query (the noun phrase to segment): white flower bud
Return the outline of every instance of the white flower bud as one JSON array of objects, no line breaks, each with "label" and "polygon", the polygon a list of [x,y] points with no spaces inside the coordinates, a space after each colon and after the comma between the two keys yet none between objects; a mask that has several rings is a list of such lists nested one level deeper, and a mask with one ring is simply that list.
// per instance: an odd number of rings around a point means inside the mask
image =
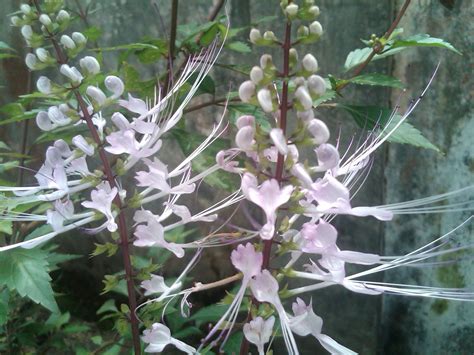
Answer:
[{"label": "white flower bud", "polygon": [[310,32],[309,33],[309,28],[306,26],[303,25],[299,27],[297,31],[297,36],[300,37],[304,37],[308,36]]},{"label": "white flower bud", "polygon": [[21,22],[21,19],[17,16],[12,16],[10,22],[11,20],[11,25],[15,26],[19,26]]},{"label": "white flower bud", "polygon": [[249,151],[252,147],[254,140],[255,129],[254,127],[249,125],[250,126],[245,126],[239,129],[235,137],[235,142],[237,147],[244,151]]},{"label": "white flower bud", "polygon": [[83,58],[79,61],[79,62],[81,69],[87,73],[85,74],[93,75],[98,74],[100,71],[100,65],[96,58],[91,56],[87,56]]},{"label": "white flower bud", "polygon": [[312,73],[315,73],[318,69],[318,63],[315,57],[311,54],[306,54],[302,61],[302,65],[305,71]]},{"label": "white flower bud", "polygon": [[47,62],[50,57],[49,53],[46,49],[42,48],[39,48],[35,50],[36,55],[41,62]]},{"label": "white flower bud", "polygon": [[20,7],[21,12],[22,12],[26,15],[30,14],[32,11],[31,7],[30,6],[26,4],[22,4]]},{"label": "white flower bud", "polygon": [[27,41],[31,39],[33,35],[33,31],[31,26],[29,25],[23,25],[21,29],[21,33],[25,40],[27,40]]},{"label": "white flower bud", "polygon": [[287,155],[288,153],[288,148],[287,141],[282,129],[278,128],[273,128],[270,132],[270,137],[273,143],[279,152],[279,153],[283,155]]},{"label": "white flower bud", "polygon": [[76,48],[76,44],[75,43],[72,39],[72,38],[67,35],[62,35],[60,39],[60,43],[66,48],[71,50]]},{"label": "white flower bud", "polygon": [[128,120],[126,119],[124,115],[119,112],[115,112],[111,117],[111,119],[115,126],[120,130],[125,130],[129,129],[130,124]]},{"label": "white flower bud", "polygon": [[306,82],[302,76],[297,76],[297,77],[293,79],[293,83],[295,84],[295,87],[297,87],[305,84]]},{"label": "white flower bud", "polygon": [[103,91],[100,89],[96,87],[92,86],[88,86],[86,90],[86,94],[96,103],[100,106],[104,105],[107,99],[107,98]]},{"label": "white flower bud", "polygon": [[46,95],[51,93],[51,83],[50,79],[44,76],[40,76],[36,84],[38,91]]},{"label": "white flower bud", "polygon": [[251,81],[249,80],[242,83],[239,88],[239,96],[242,101],[246,103],[250,102],[251,98],[255,95],[255,84]]},{"label": "white flower bud", "polygon": [[72,38],[75,43],[81,45],[87,43],[87,38],[80,32],[73,32],[72,34]]},{"label": "white flower bud", "polygon": [[78,84],[82,81],[83,77],[81,73],[74,67],[70,67],[70,66],[66,64],[62,64],[60,68],[60,72],[65,76],[70,79],[72,83],[77,84]]},{"label": "white flower bud", "polygon": [[119,97],[123,94],[124,90],[124,85],[123,81],[119,78],[115,76],[107,76],[104,81],[104,83],[107,89],[113,93],[113,94],[112,98],[115,99]]},{"label": "white flower bud", "polygon": [[43,25],[47,27],[51,25],[52,23],[51,19],[50,18],[47,14],[41,14],[39,18],[39,20]]},{"label": "white flower bud", "polygon": [[63,103],[58,106],[59,110],[64,114],[62,115],[68,116],[68,114],[71,110],[71,109],[67,104]]},{"label": "white flower bud", "polygon": [[76,136],[72,138],[72,143],[83,152],[88,156],[92,156],[94,153],[94,146],[88,143],[85,138],[81,135]]},{"label": "white flower bud", "polygon": [[303,86],[299,86],[295,92],[295,96],[303,107],[304,111],[309,110],[312,108],[312,99],[307,89]]},{"label": "white flower bud", "polygon": [[323,34],[323,30],[322,26],[319,21],[315,21],[311,23],[309,27],[309,31],[312,35],[316,35],[319,37]]},{"label": "white flower bud", "polygon": [[289,56],[291,61],[296,63],[298,60],[298,53],[296,49],[295,48],[291,48],[289,51]]},{"label": "white flower bud", "polygon": [[264,77],[264,73],[262,69],[260,67],[256,66],[255,66],[251,69],[250,73],[250,77],[253,83],[258,84],[262,81]]},{"label": "white flower bud", "polygon": [[328,128],[324,122],[318,119],[313,119],[311,120],[310,120],[307,126],[308,131],[309,131],[314,138],[314,142],[318,145],[326,143],[329,139],[330,135],[329,129]]},{"label": "white flower bud", "polygon": [[289,4],[285,9],[285,13],[288,17],[292,18],[296,17],[297,14],[299,9],[298,5],[291,3],[293,4]]},{"label": "white flower bud", "polygon": [[64,165],[64,161],[62,158],[60,150],[53,146],[52,146],[47,149],[45,156],[45,160],[48,165],[55,167]]},{"label": "white flower bud", "polygon": [[265,70],[270,68],[274,66],[273,65],[272,56],[269,54],[265,54],[261,56],[260,61],[260,67]]},{"label": "white flower bud", "polygon": [[311,94],[319,96],[324,94],[326,91],[326,83],[324,79],[321,76],[317,75],[311,75],[307,80],[307,82],[308,88]]},{"label": "white flower bud", "polygon": [[301,111],[297,112],[297,117],[303,121],[304,122],[308,122],[313,119],[314,119],[314,113],[312,109],[305,111]]},{"label": "white flower bud", "polygon": [[304,167],[301,163],[296,163],[291,169],[291,173],[302,183],[303,187],[308,188],[310,188],[313,182],[311,177]]},{"label": "white flower bud", "polygon": [[64,10],[60,10],[57,15],[56,17],[56,21],[60,23],[62,23],[70,20],[70,16],[68,12]]},{"label": "white flower bud", "polygon": [[57,107],[53,106],[48,109],[48,116],[51,121],[59,125],[65,125],[69,123],[70,119],[64,115],[62,111]]},{"label": "white flower bud", "polygon": [[318,162],[318,170],[322,170],[324,171],[338,167],[340,162],[340,156],[337,148],[330,144],[324,143],[314,150],[316,151]]},{"label": "white flower bud", "polygon": [[317,17],[320,15],[320,10],[318,6],[311,6],[308,11],[312,16]]},{"label": "white flower bud", "polygon": [[47,112],[43,111],[41,111],[37,114],[36,119],[36,123],[39,128],[44,131],[49,131],[53,129],[54,128],[50,119]]},{"label": "white flower bud", "polygon": [[255,124],[255,117],[251,115],[244,115],[242,116],[241,116],[237,119],[236,124],[237,128],[241,129],[243,127],[248,126],[252,126],[252,128]]},{"label": "white flower bud", "polygon": [[250,30],[249,38],[251,43],[256,44],[262,37],[262,36],[259,30],[254,28]]},{"label": "white flower bud", "polygon": [[273,31],[266,31],[265,33],[264,31],[263,38],[266,40],[272,41],[276,41],[278,40],[275,35]]},{"label": "white flower bud", "polygon": [[33,53],[28,53],[25,58],[25,63],[30,70],[35,70],[37,66],[37,59],[36,55],[32,54]]},{"label": "white flower bud", "polygon": [[260,105],[265,112],[272,112],[274,109],[270,90],[265,88],[260,90],[259,90],[257,94],[257,98]]}]

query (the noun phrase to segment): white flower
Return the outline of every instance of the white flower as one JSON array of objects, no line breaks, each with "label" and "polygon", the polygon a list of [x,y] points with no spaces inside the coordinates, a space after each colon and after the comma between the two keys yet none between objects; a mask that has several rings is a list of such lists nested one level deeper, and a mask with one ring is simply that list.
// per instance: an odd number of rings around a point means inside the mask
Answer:
[{"label": "white flower", "polygon": [[104,81],[104,83],[107,89],[113,93],[112,99],[116,99],[122,95],[125,89],[123,81],[119,78],[115,76],[107,76]]},{"label": "white flower", "polygon": [[87,208],[95,209],[101,213],[107,218],[107,222],[105,224],[106,228],[111,232],[117,231],[118,227],[115,222],[115,218],[112,212],[112,203],[119,190],[115,187],[111,188],[108,182],[103,182],[97,186],[96,189],[91,191],[91,201],[86,201],[82,202],[82,205]]},{"label": "white flower", "polygon": [[83,152],[88,156],[92,156],[94,153],[94,146],[88,143],[82,135],[78,135],[72,138],[72,143]]},{"label": "white flower", "polygon": [[46,95],[50,94],[51,92],[51,83],[50,79],[44,76],[40,76],[38,79],[36,84],[38,91]]},{"label": "white flower", "polygon": [[257,85],[262,81],[264,77],[264,73],[262,69],[260,67],[256,66],[255,66],[251,69],[250,73],[250,77],[253,83]]},{"label": "white flower", "polygon": [[321,76],[317,75],[311,75],[307,80],[308,90],[309,88],[310,93],[314,95],[319,96],[323,95],[326,91],[326,83],[324,79]]},{"label": "white flower", "polygon": [[60,43],[67,49],[69,49],[71,50],[76,48],[76,45],[72,38],[67,35],[62,35],[60,39]]},{"label": "white flower", "polygon": [[257,317],[248,323],[244,324],[243,328],[243,332],[246,339],[250,342],[256,345],[259,353],[259,355],[264,355],[264,345],[269,341],[272,334],[274,323],[276,318],[272,316],[265,320],[261,317]]},{"label": "white flower", "polygon": [[294,96],[295,94],[295,97],[303,107],[304,110],[306,111],[311,109],[313,105],[312,99],[307,89],[303,86],[299,86],[296,90]]},{"label": "white flower", "polygon": [[287,146],[287,141],[282,129],[278,128],[273,128],[270,132],[270,137],[273,143],[279,152],[279,153],[283,155],[287,155],[289,151],[288,144]]},{"label": "white flower", "polygon": [[75,43],[80,45],[84,45],[87,41],[87,38],[80,32],[73,32],[72,34],[72,38]]},{"label": "white flower", "polygon": [[303,67],[307,72],[314,73],[318,70],[318,63],[316,59],[313,55],[308,53],[308,54],[305,55],[302,60],[302,65]]},{"label": "white flower", "polygon": [[262,37],[260,31],[258,29],[252,28],[249,35],[250,42],[254,44],[258,44],[257,43]]},{"label": "white flower", "polygon": [[86,74],[90,75],[94,75],[99,73],[100,71],[100,65],[96,58],[91,56],[87,56],[81,59],[80,59],[79,63],[81,68]]},{"label": "white flower", "polygon": [[318,119],[313,118],[308,122],[307,126],[307,130],[313,135],[314,139],[314,144],[319,145],[327,142],[330,136],[330,133],[328,128],[326,124],[322,121]]},{"label": "white flower", "polygon": [[80,84],[83,78],[82,74],[74,67],[70,67],[70,66],[66,64],[62,64],[60,68],[60,72],[65,76],[70,79],[72,83],[76,84]]},{"label": "white flower", "polygon": [[323,29],[320,23],[321,22],[315,21],[310,24],[309,29],[310,33],[319,37],[323,34]]},{"label": "white flower", "polygon": [[274,111],[273,103],[272,100],[272,96],[270,90],[266,88],[265,88],[258,90],[257,97],[258,101],[264,112],[270,112]]},{"label": "white flower", "polygon": [[[154,294],[168,292],[172,289],[171,288],[167,286],[165,282],[163,277],[159,275],[153,275],[152,273],[150,281],[148,280],[142,281],[141,285],[140,285],[145,291],[144,295],[147,296]],[[178,287],[177,285],[176,288],[180,287],[181,283],[180,282]]]},{"label": "white flower", "polygon": [[250,102],[251,98],[255,95],[255,84],[251,81],[249,80],[242,83],[239,88],[239,96],[242,101],[246,103]]},{"label": "white flower", "polygon": [[160,323],[154,323],[151,329],[147,329],[143,331],[142,341],[150,345],[145,348],[145,352],[154,353],[161,353],[167,345],[173,345],[178,349],[188,354],[194,354],[196,351],[196,349],[190,346],[179,340],[172,337],[169,328],[164,325]]},{"label": "white flower", "polygon": [[39,17],[39,21],[46,27],[51,25],[52,23],[51,19],[50,18],[47,14],[41,14]]}]

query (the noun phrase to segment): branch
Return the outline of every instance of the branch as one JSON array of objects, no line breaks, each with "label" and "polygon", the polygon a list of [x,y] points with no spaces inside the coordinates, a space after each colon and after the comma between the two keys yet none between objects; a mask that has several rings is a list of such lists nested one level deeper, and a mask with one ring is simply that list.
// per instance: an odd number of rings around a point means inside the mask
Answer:
[{"label": "branch", "polygon": [[172,2],[171,25],[169,42],[168,59],[168,71],[167,75],[166,82],[163,89],[165,97],[169,89],[172,84],[174,72],[173,74],[173,64],[175,57],[175,51],[177,28],[178,4],[178,0],[173,0]]},{"label": "branch", "polygon": [[[388,39],[398,25],[401,19],[404,15],[407,9],[410,4],[411,0],[405,0],[405,2],[394,20],[389,28],[386,32],[383,37],[386,39]],[[357,67],[352,74],[351,79],[359,75],[371,61],[375,55],[380,53],[383,49],[383,45],[374,45],[373,50],[364,62]],[[350,82],[346,82],[339,87],[338,91],[346,87]]]}]

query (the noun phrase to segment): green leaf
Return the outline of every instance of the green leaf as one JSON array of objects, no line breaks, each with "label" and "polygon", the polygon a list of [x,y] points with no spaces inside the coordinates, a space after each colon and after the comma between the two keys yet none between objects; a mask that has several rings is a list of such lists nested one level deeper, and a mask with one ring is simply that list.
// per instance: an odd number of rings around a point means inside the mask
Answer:
[{"label": "green leaf", "polygon": [[261,127],[263,131],[269,132],[271,129],[271,124],[269,123],[267,118],[263,111],[257,106],[245,103],[229,103],[227,108],[231,114],[230,120],[234,125],[238,118],[243,115],[252,115],[255,117],[256,121]]},{"label": "green leaf", "polygon": [[227,305],[213,305],[202,308],[191,316],[189,320],[195,321],[198,326],[202,324],[207,322],[211,322],[219,320],[225,313],[229,306]]},{"label": "green leaf", "polygon": [[27,297],[36,303],[38,303],[53,312],[60,312],[54,298],[53,291],[50,283],[51,279],[48,273],[48,253],[40,249],[25,249],[19,248],[0,253],[0,284],[7,286],[11,290],[15,290],[23,297]]},{"label": "green leaf", "polygon": [[0,41],[0,50],[5,50],[16,51],[6,43],[2,41]]},{"label": "green leaf", "polygon": [[[197,173],[202,172],[216,164],[216,156],[219,151],[230,148],[230,141],[223,139],[217,139],[200,154],[192,160],[192,164],[193,170]],[[177,141],[185,155],[189,155],[206,137],[196,133],[190,133],[180,129],[175,129],[170,132]],[[203,181],[212,187],[228,191],[233,191],[237,183],[236,177],[235,175],[222,170],[218,170],[205,178]]]},{"label": "green leaf", "polygon": [[390,47],[390,50],[401,47],[411,47],[415,46],[418,47],[423,46],[444,48],[452,51],[462,56],[462,53],[455,48],[452,44],[442,39],[433,37],[427,34],[417,34],[404,39],[396,39]]},{"label": "green leaf", "polygon": [[383,86],[396,88],[403,89],[405,85],[398,79],[384,74],[376,73],[370,73],[361,75],[360,75],[350,79],[349,82],[356,84],[362,85]]},{"label": "green leaf", "polygon": [[102,34],[102,30],[98,27],[95,26],[91,26],[82,31],[85,36],[91,41],[95,41],[99,39],[100,38]]},{"label": "green leaf", "polygon": [[240,353],[240,349],[243,338],[243,334],[242,330],[231,335],[227,341],[223,348],[224,353],[229,354],[236,354]]},{"label": "green leaf", "polygon": [[[347,57],[343,68],[347,71],[353,68],[358,66],[366,61],[372,51],[372,48],[364,48],[360,49],[357,49],[349,53]],[[397,48],[388,52],[384,52],[380,54],[376,54],[372,59],[372,61],[378,60],[395,54],[401,52],[406,48]]]},{"label": "green leaf", "polygon": [[115,304],[115,300],[113,299],[109,299],[97,310],[96,314],[98,315],[111,312],[113,313],[117,313],[119,312],[118,309]]},{"label": "green leaf", "polygon": [[[401,115],[396,115],[389,121],[392,114],[392,110],[387,108],[382,108],[374,106],[367,106],[345,105],[339,104],[336,106],[342,108],[351,114],[355,121],[359,126],[368,130],[374,129],[378,126],[382,129],[386,127],[385,133],[390,132],[401,119]],[[420,131],[410,124],[406,122],[404,122],[389,136],[388,141],[404,144],[408,144],[422,148],[431,149],[440,152],[439,148],[434,145],[425,138]]]},{"label": "green leaf", "polygon": [[333,100],[337,95],[336,91],[332,90],[326,90],[326,92],[322,95],[313,101],[313,107],[315,108],[321,104],[325,102]]},{"label": "green leaf", "polygon": [[10,295],[8,289],[4,288],[4,289],[0,291],[0,326],[1,326],[7,322],[8,318],[8,308]]},{"label": "green leaf", "polygon": [[240,41],[237,41],[226,44],[226,48],[227,48],[234,51],[242,53],[251,53],[252,51],[248,44],[245,43]]},{"label": "green leaf", "polygon": [[[206,76],[202,81],[195,95],[196,96],[203,94],[209,94],[214,95],[215,93],[215,85],[214,81],[210,76]],[[192,74],[188,80],[187,84],[192,85],[198,77],[198,73]]]}]

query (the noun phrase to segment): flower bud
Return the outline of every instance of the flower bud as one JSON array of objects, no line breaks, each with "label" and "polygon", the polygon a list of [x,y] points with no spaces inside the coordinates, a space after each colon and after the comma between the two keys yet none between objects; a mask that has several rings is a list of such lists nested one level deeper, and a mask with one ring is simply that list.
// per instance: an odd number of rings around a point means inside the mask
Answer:
[{"label": "flower bud", "polygon": [[330,136],[330,133],[328,128],[324,122],[318,119],[311,119],[307,125],[307,129],[311,134],[314,138],[314,142],[318,145],[323,144],[327,142]]},{"label": "flower bud", "polygon": [[81,135],[76,136],[72,138],[72,143],[83,152],[88,156],[92,156],[94,153],[94,146],[88,143],[85,138]]},{"label": "flower bud", "polygon": [[316,148],[315,151],[317,156],[318,162],[318,166],[322,169],[327,170],[335,168],[339,166],[340,160],[340,156],[337,148],[330,144],[325,143]]},{"label": "flower bud", "polygon": [[291,48],[289,51],[289,60],[290,66],[291,68],[295,67],[298,61],[298,54],[296,49],[295,48]]},{"label": "flower bud", "polygon": [[315,35],[319,38],[323,33],[323,29],[320,23],[321,22],[315,21],[310,24],[309,29],[310,34]]},{"label": "flower bud", "polygon": [[20,7],[21,13],[22,11],[25,15],[29,15],[32,11],[31,7],[30,6],[26,4],[22,4]]},{"label": "flower bud", "polygon": [[51,93],[51,83],[50,79],[44,76],[40,76],[36,84],[38,91],[42,93],[47,95]]},{"label": "flower bud", "polygon": [[50,18],[47,14],[41,14],[39,18],[39,20],[43,25],[47,27],[51,26],[52,22]]},{"label": "flower bud", "polygon": [[295,18],[297,14],[299,9],[298,5],[291,3],[293,4],[289,4],[285,9],[285,13],[287,17],[291,19]]},{"label": "flower bud", "polygon": [[51,121],[59,125],[65,125],[69,123],[70,119],[64,115],[62,111],[57,107],[53,106],[48,109],[48,116]]},{"label": "flower bud", "polygon": [[236,124],[237,128],[241,129],[243,127],[248,126],[252,126],[252,128],[255,124],[255,117],[251,115],[244,115],[242,116],[241,116],[237,119]]},{"label": "flower bud", "polygon": [[326,91],[326,83],[324,79],[321,76],[317,75],[311,75],[307,80],[307,85],[309,90],[312,95],[320,96],[324,94]]},{"label": "flower bud", "polygon": [[62,35],[60,39],[60,43],[67,49],[69,49],[71,50],[76,48],[76,44],[75,43],[72,39],[72,38],[67,35]]},{"label": "flower bud", "polygon": [[272,60],[272,56],[269,54],[265,54],[261,56],[260,61],[260,67],[265,70],[271,69],[274,65]]},{"label": "flower bud", "polygon": [[88,86],[86,90],[86,93],[99,107],[104,105],[107,99],[107,98],[103,91],[100,89],[96,87],[92,86]]},{"label": "flower bud", "polygon": [[302,183],[303,187],[308,188],[310,188],[313,182],[311,177],[304,167],[301,163],[296,163],[291,169],[291,173]]},{"label": "flower bud", "polygon": [[54,147],[56,148],[60,151],[61,155],[63,158],[67,158],[71,156],[73,154],[69,147],[69,146],[63,139],[59,139],[54,142]]},{"label": "flower bud", "polygon": [[70,67],[70,66],[66,64],[62,64],[60,68],[60,72],[65,76],[70,79],[71,82],[75,84],[80,84],[83,78],[82,74],[74,67]]},{"label": "flower bud", "polygon": [[258,84],[262,81],[264,77],[264,73],[262,69],[260,67],[256,66],[255,66],[251,69],[250,73],[250,77],[253,83],[257,85]]},{"label": "flower bud", "polygon": [[123,94],[124,90],[124,85],[123,81],[119,78],[115,76],[107,76],[104,81],[104,83],[107,89],[113,93],[113,94],[112,98],[115,99],[119,97]]},{"label": "flower bud", "polygon": [[297,36],[300,37],[306,37],[308,36],[310,32],[309,33],[309,28],[306,26],[303,25],[299,27],[297,31]]},{"label": "flower bud", "polygon": [[310,15],[311,15],[315,18],[319,16],[320,14],[320,10],[318,6],[311,6],[308,11]]},{"label": "flower bud", "polygon": [[307,89],[303,86],[299,86],[295,92],[295,96],[303,107],[304,111],[309,110],[312,108],[312,99]]},{"label": "flower bud", "polygon": [[296,87],[300,86],[305,85],[306,82],[304,77],[300,76],[293,78],[293,82],[295,86]]},{"label": "flower bud", "polygon": [[306,54],[302,61],[302,65],[305,71],[312,73],[315,73],[318,69],[318,63],[315,57],[311,54]]},{"label": "flower bud", "polygon": [[46,49],[42,48],[39,48],[35,50],[36,55],[41,62],[47,62],[50,57],[49,53]]},{"label": "flower bud", "polygon": [[278,41],[278,40],[275,35],[273,31],[266,31],[265,33],[264,31],[263,37],[265,40],[270,41]]},{"label": "flower bud", "polygon": [[96,58],[91,56],[86,56],[79,61],[80,66],[86,74],[87,75],[94,75],[99,73],[100,71],[100,65]]},{"label": "flower bud", "polygon": [[249,126],[244,126],[238,130],[237,135],[236,133],[235,140],[236,146],[240,149],[244,151],[249,151],[251,148],[254,142],[255,129],[253,126],[247,125]]},{"label": "flower bud", "polygon": [[239,96],[242,101],[246,103],[250,102],[251,98],[255,95],[255,84],[251,81],[249,80],[242,83],[239,88]]},{"label": "flower bud", "polygon": [[305,111],[301,111],[297,112],[297,117],[303,121],[304,122],[308,122],[313,119],[314,119],[314,113],[312,109]]},{"label": "flower bud", "polygon": [[36,119],[36,123],[39,128],[44,131],[49,131],[53,129],[54,128],[50,119],[47,112],[43,111],[41,111],[37,114]]},{"label": "flower bud", "polygon": [[33,53],[28,53],[25,57],[25,63],[30,70],[35,70],[37,67],[37,59],[36,55],[32,54]]},{"label": "flower bud", "polygon": [[27,41],[31,39],[33,35],[33,31],[31,26],[29,25],[23,25],[21,29],[21,33],[25,40],[27,40]]},{"label": "flower bud", "polygon": [[16,26],[16,27],[20,25],[22,21],[21,20],[18,16],[15,16],[11,17],[10,21],[12,26]]},{"label": "flower bud", "polygon": [[282,129],[278,128],[273,128],[270,132],[270,137],[273,143],[277,149],[279,153],[283,155],[287,155],[288,153],[288,148],[287,141]]},{"label": "flower bud", "polygon": [[87,43],[87,38],[80,32],[73,32],[72,34],[72,38],[75,43],[79,45],[83,45]]},{"label": "flower bud", "polygon": [[250,42],[254,44],[257,44],[258,41],[262,39],[262,36],[259,30],[254,28],[252,29],[251,30],[249,36]]},{"label": "flower bud", "polygon": [[115,126],[120,130],[126,130],[129,128],[130,124],[128,120],[126,119],[124,115],[119,112],[115,112],[111,117],[111,119]]},{"label": "flower bud", "polygon": [[56,17],[56,21],[59,23],[63,23],[68,21],[70,20],[70,16],[68,12],[64,10],[60,10],[57,15]]},{"label": "flower bud", "polygon": [[257,98],[260,105],[264,111],[265,112],[271,112],[274,110],[273,105],[271,93],[269,89],[264,88],[260,90],[259,90],[257,94]]}]

